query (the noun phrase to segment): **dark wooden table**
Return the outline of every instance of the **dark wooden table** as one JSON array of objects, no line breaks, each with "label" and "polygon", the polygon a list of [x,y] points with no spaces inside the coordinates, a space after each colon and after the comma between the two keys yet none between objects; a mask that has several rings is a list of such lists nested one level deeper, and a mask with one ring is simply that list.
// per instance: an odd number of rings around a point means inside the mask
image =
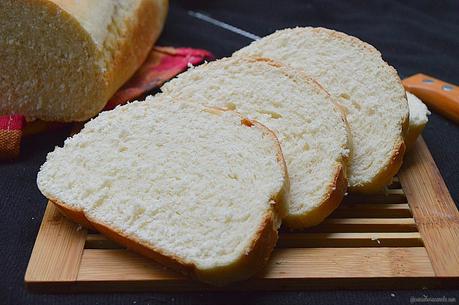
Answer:
[{"label": "dark wooden table", "polygon": [[[280,28],[309,25],[330,27],[357,36],[372,44],[382,52],[386,60],[404,76],[422,72],[459,85],[459,2],[455,0],[449,1],[379,1],[265,1],[261,0],[229,1],[182,1],[172,2],[170,12],[165,30],[157,44],[167,46],[187,46],[208,49],[218,57],[229,56],[232,52],[249,43],[250,39],[230,32],[190,16],[189,10],[204,13],[262,37]],[[355,290],[321,291],[219,293],[185,293],[167,294],[163,293],[123,294],[59,294],[49,295],[31,294],[24,287],[23,278],[46,203],[45,199],[38,190],[35,183],[36,175],[48,152],[63,142],[70,130],[62,130],[29,138],[24,141],[20,159],[13,163],[0,163],[0,239],[2,243],[0,250],[0,273],[2,277],[0,284],[0,304],[215,304],[219,303],[318,304],[385,304],[389,303],[410,304],[410,297],[455,297],[459,302],[459,290],[379,290],[369,291]],[[434,113],[424,133],[424,137],[456,204],[459,202],[459,127]]]}]

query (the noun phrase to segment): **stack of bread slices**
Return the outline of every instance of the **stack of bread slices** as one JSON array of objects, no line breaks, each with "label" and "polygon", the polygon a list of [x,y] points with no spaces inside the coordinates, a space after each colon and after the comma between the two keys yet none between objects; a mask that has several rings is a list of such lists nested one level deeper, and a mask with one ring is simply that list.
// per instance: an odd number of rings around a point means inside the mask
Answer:
[{"label": "stack of bread slices", "polygon": [[288,228],[299,230],[319,224],[339,205],[347,191],[370,193],[382,190],[399,170],[406,149],[405,140],[415,138],[425,124],[427,109],[416,106],[417,118],[409,129],[409,109],[405,91],[395,70],[385,62],[374,47],[354,37],[325,28],[296,28],[278,31],[238,51],[232,56],[193,68],[163,86],[161,94],[102,113],[88,123],[80,133],[68,139],[62,147],[49,154],[38,175],[38,185],[42,193],[56,204],[65,215],[83,225],[96,229],[129,248],[207,283],[221,285],[248,278],[262,269],[276,243],[281,222]]}]

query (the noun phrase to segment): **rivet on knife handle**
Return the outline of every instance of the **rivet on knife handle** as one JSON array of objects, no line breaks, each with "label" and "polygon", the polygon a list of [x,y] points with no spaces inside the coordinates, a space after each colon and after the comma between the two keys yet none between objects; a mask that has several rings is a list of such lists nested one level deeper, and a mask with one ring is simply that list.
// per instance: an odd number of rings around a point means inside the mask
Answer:
[{"label": "rivet on knife handle", "polygon": [[421,99],[433,110],[452,120],[457,123],[459,123],[459,86],[448,83],[424,74],[417,74],[403,80],[402,82],[406,90],[412,93]]}]

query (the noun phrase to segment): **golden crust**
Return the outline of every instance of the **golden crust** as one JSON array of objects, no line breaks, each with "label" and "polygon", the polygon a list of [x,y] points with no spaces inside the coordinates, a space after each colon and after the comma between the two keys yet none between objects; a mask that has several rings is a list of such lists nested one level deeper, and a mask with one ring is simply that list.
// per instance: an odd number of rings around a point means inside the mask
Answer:
[{"label": "golden crust", "polygon": [[340,164],[337,167],[335,176],[332,183],[329,187],[329,191],[327,196],[323,200],[316,208],[304,214],[288,215],[284,219],[285,224],[291,229],[300,229],[314,226],[319,224],[339,206],[346,192],[348,181],[346,175],[345,167]]},{"label": "golden crust", "polygon": [[148,245],[133,237],[128,236],[118,231],[111,228],[103,223],[87,218],[83,211],[75,209],[64,203],[58,200],[50,199],[58,208],[63,215],[87,228],[96,230],[112,240],[132,251],[154,260],[160,264],[201,281],[215,285],[225,285],[234,281],[246,279],[258,272],[265,266],[276,243],[278,238],[278,227],[279,219],[272,210],[266,213],[265,217],[249,247],[241,258],[232,264],[227,266],[222,266],[207,270],[200,270],[193,264],[185,261],[174,255],[166,253],[160,249]]},{"label": "golden crust", "polygon": [[356,186],[351,186],[350,190],[354,192],[365,193],[371,194],[380,192],[385,186],[391,183],[392,179],[398,172],[402,164],[404,155],[406,148],[404,140],[400,136],[400,138],[392,152],[392,156],[385,168],[381,170],[379,174],[375,176],[374,180],[369,184],[362,185]]},{"label": "golden crust", "polygon": [[[284,213],[286,204],[285,201],[288,195],[289,183],[287,169],[280,145],[277,138],[273,132],[260,123],[253,120],[248,120],[241,117],[241,123],[255,125],[276,142],[276,157],[283,170],[284,176],[284,183],[280,191],[269,201],[270,207],[266,213],[251,243],[242,256],[231,265],[221,266],[206,270],[199,269],[193,264],[185,261],[174,255],[167,253],[160,249],[144,243],[137,239],[126,235],[94,219],[88,218],[82,210],[73,207],[63,202],[56,198],[49,198],[57,207],[61,211],[63,215],[89,229],[95,229],[109,238],[133,251],[152,259],[166,266],[204,282],[216,285],[225,285],[231,282],[246,279],[258,272],[265,266],[276,243],[278,238],[278,229],[280,225],[282,213]],[[208,108],[213,112],[218,112],[229,111],[216,108]]]}]

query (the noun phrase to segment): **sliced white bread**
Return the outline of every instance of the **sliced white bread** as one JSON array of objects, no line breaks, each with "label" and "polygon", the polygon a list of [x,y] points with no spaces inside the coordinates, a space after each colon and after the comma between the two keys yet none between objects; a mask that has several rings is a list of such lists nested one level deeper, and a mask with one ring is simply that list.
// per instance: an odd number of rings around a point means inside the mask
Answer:
[{"label": "sliced white bread", "polygon": [[410,113],[409,118],[409,126],[408,131],[405,137],[405,143],[408,151],[412,147],[423,130],[428,121],[428,115],[430,115],[430,112],[424,103],[417,97],[409,92],[406,92],[409,108]]},{"label": "sliced white bread", "polygon": [[80,133],[66,140],[64,145],[49,154],[38,175],[37,181],[40,191],[51,200],[69,217],[77,222],[95,229],[133,250],[209,283],[222,284],[247,278],[264,266],[277,240],[277,231],[281,221],[283,198],[288,190],[288,178],[281,150],[274,134],[261,124],[243,118],[234,112],[208,108],[188,103],[171,103],[164,96],[130,104],[102,114],[88,123]]},{"label": "sliced white bread", "polygon": [[291,185],[291,189],[287,214],[283,221],[291,228],[303,228],[318,224],[338,206],[344,195],[346,188],[346,162],[348,154],[346,125],[343,116],[334,106],[330,97],[315,81],[305,76],[302,72],[266,59],[256,58],[226,58],[191,69],[164,85],[162,91],[177,100],[184,100],[206,105],[231,109],[260,122],[275,132],[281,144],[287,164]]},{"label": "sliced white bread", "polygon": [[236,52],[235,56],[259,56],[273,59],[303,70],[322,85],[339,103],[344,109],[350,127],[352,144],[350,162],[348,174],[351,190],[363,192],[371,192],[379,190],[389,183],[400,167],[405,149],[403,136],[408,124],[408,107],[404,90],[396,71],[383,60],[380,53],[372,46],[354,37],[328,29],[307,27],[281,30],[263,38]]},{"label": "sliced white bread", "polygon": [[168,0],[0,0],[0,72],[0,115],[14,113],[26,115],[30,120],[35,118],[48,121],[84,121],[96,115],[122,84],[126,82],[144,61],[162,29],[168,9]]}]

